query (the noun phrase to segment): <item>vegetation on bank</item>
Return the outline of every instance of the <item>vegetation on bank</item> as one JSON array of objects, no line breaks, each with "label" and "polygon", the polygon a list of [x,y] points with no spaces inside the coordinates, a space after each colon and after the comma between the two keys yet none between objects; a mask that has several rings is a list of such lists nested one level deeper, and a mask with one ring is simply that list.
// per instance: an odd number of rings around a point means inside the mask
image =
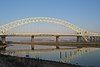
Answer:
[{"label": "vegetation on bank", "polygon": [[59,62],[53,61],[43,60],[39,59],[27,58],[22,57],[24,58],[21,57],[17,57],[6,55],[4,55],[0,54],[0,65],[2,65],[2,67],[81,67],[83,66],[71,64]]}]

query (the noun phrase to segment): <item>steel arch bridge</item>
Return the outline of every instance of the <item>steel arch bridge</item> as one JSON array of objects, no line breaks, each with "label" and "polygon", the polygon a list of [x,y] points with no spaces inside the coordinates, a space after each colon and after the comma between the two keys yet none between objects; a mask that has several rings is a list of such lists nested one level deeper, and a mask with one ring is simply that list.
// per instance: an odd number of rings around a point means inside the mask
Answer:
[{"label": "steel arch bridge", "polygon": [[[19,20],[14,21],[4,25],[0,26],[0,35],[9,35],[7,31],[8,31],[16,27],[27,24],[34,23],[42,23],[46,22],[47,23],[53,23],[61,25],[70,29],[71,29],[77,33],[76,36],[77,34],[81,36],[82,36],[85,41],[89,41],[87,40],[91,37],[89,36],[100,36],[100,34],[98,33],[93,33],[80,28],[73,24],[72,24],[69,22],[68,21],[59,19],[47,17],[34,17],[32,18],[27,18]],[[12,33],[11,32],[11,34],[12,34]]]}]

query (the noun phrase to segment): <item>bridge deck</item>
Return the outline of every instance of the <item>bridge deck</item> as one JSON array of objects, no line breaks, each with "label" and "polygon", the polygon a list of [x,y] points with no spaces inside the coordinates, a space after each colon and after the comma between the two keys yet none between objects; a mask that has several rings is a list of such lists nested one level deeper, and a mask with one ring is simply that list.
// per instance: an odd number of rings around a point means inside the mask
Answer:
[{"label": "bridge deck", "polygon": [[[0,35],[1,36],[14,37],[25,37],[38,36],[84,36],[81,34],[59,34],[55,33],[57,34],[47,33],[49,34],[41,33],[36,33],[38,34],[30,33],[20,33],[16,34],[12,34]],[[96,36],[96,35],[85,35],[88,36]],[[97,35],[98,36],[96,37],[100,37],[100,36]]]}]

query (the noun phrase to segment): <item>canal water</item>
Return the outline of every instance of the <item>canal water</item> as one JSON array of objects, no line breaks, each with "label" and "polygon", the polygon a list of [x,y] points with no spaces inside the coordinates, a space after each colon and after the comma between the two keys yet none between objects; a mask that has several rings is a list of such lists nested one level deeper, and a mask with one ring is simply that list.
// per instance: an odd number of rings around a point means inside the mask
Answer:
[{"label": "canal water", "polygon": [[45,60],[60,61],[58,62],[69,63],[82,65],[87,67],[91,66],[92,67],[100,67],[100,48],[96,48],[90,47],[86,48],[86,47],[81,48],[67,47],[68,48],[61,47],[59,47],[63,49],[54,49],[54,46],[53,46],[50,48],[49,48],[45,46],[47,49],[43,49],[44,46],[43,45],[42,49],[40,49],[36,46],[38,49],[32,50],[30,50],[30,46],[27,50],[23,49],[25,50],[6,50],[7,53],[4,54],[9,54],[13,56],[16,56],[30,58],[37,58]]}]

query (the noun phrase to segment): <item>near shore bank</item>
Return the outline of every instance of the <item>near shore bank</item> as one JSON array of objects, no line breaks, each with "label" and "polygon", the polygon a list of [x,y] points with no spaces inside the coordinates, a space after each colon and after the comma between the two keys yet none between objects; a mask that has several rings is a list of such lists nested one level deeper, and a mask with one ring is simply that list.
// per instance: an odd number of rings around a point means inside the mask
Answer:
[{"label": "near shore bank", "polygon": [[59,62],[54,61],[42,60],[37,58],[37,59],[32,58],[18,57],[13,56],[5,55],[0,54],[0,67],[81,67],[83,66],[71,64]]}]

